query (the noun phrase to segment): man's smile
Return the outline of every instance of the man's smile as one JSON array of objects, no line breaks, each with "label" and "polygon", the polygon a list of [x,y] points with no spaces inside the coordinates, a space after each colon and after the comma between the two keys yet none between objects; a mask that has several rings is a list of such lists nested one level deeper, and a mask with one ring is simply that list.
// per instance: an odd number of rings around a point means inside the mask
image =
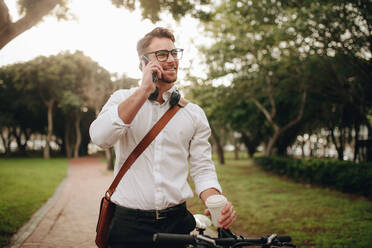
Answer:
[{"label": "man's smile", "polygon": [[176,67],[173,67],[169,68],[163,68],[164,71],[177,71],[177,68]]}]

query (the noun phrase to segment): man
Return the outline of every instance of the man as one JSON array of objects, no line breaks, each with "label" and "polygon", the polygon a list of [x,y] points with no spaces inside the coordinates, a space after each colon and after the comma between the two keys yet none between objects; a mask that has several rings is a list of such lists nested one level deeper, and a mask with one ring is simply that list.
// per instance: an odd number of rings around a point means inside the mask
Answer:
[{"label": "man", "polygon": [[[186,210],[185,201],[194,195],[187,181],[189,166],[191,176],[195,183],[195,191],[204,203],[208,197],[222,192],[211,157],[211,149],[208,139],[210,132],[209,124],[203,111],[200,107],[192,103],[187,103],[183,98],[179,104],[185,105],[176,114],[136,161],[124,176],[111,198],[116,205],[115,213],[111,225],[109,233],[109,247],[152,247],[152,235],[157,232],[184,233],[190,233],[195,227],[195,221],[192,215]],[[165,28],[155,28],[137,43],[137,47],[142,73],[142,80],[139,87],[128,90],[118,90],[110,98],[103,108],[96,120],[91,124],[90,135],[93,142],[103,148],[115,147],[116,159],[114,174],[118,173],[119,169],[130,153],[160,118],[169,109],[172,96],[178,90],[174,84],[177,79],[178,66],[184,50],[175,48],[173,34]],[[222,215],[219,222],[221,228],[229,228],[236,219],[232,204],[228,202],[222,211]],[[158,79],[152,79],[155,73]]]}]

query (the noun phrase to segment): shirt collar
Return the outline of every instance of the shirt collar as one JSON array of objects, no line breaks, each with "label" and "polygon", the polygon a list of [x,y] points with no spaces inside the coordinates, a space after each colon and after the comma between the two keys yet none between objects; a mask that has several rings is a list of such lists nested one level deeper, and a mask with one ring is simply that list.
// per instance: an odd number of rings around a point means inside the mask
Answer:
[{"label": "shirt collar", "polygon": [[168,102],[170,99],[171,94],[177,90],[178,90],[177,86],[175,85],[168,90],[164,92],[163,92],[162,96],[165,102]]}]

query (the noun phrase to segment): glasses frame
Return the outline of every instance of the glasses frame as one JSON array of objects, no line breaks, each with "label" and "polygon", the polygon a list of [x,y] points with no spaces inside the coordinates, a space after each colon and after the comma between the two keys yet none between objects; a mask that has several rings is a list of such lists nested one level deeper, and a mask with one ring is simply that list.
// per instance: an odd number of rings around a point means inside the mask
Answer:
[{"label": "glasses frame", "polygon": [[[164,50],[166,49],[154,51],[153,52],[149,52],[144,54],[145,56],[149,54],[155,54],[156,57],[159,62],[164,62],[168,60],[169,56],[170,53],[171,55],[173,51],[181,52],[181,54],[179,58],[177,58],[172,55],[175,60],[181,60],[182,58],[184,49],[180,48],[174,48],[176,49],[168,50]],[[166,59],[164,60],[159,60],[158,55],[159,52],[167,52]]]}]

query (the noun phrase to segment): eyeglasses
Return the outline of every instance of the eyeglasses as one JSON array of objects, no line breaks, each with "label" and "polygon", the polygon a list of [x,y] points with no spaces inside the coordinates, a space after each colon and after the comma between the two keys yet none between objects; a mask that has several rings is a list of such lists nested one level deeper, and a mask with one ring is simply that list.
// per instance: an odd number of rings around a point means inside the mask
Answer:
[{"label": "eyeglasses", "polygon": [[159,62],[163,62],[168,60],[169,54],[170,52],[171,54],[175,60],[179,60],[182,58],[183,52],[184,49],[176,48],[177,49],[167,50],[160,50],[152,52],[145,53],[144,55],[153,54],[155,54],[156,57]]}]

